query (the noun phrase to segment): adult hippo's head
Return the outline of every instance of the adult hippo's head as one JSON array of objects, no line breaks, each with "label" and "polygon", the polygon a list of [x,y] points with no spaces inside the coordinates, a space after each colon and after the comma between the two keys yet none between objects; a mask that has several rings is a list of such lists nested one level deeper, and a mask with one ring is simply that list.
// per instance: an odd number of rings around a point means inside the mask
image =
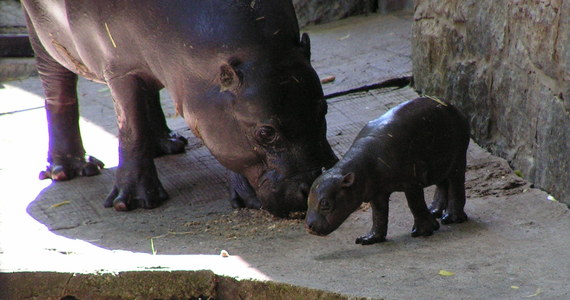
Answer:
[{"label": "adult hippo's head", "polygon": [[[327,168],[333,165],[337,160],[326,138],[326,119],[327,106],[318,76],[310,64],[310,43],[306,34],[289,49],[252,48],[235,52],[219,61],[217,71],[207,86],[199,104],[186,106],[183,113],[195,134],[201,137],[205,144],[222,165],[240,175],[237,180],[232,180],[232,198],[257,198],[260,202],[250,201],[240,206],[261,207],[278,216],[284,216],[293,211],[304,211],[307,207],[307,194],[314,179],[320,174],[323,167]],[[242,199],[232,199],[237,202]]]}]

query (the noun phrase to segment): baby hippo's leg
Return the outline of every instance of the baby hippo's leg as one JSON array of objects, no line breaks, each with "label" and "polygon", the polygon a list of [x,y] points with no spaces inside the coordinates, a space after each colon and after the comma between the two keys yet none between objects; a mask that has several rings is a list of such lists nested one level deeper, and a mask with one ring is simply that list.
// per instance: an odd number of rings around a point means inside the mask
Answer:
[{"label": "baby hippo's leg", "polygon": [[465,170],[463,169],[454,173],[449,179],[448,203],[444,214],[442,215],[441,220],[442,224],[461,223],[467,221],[468,217],[464,211],[465,201],[466,203],[465,186]]},{"label": "baby hippo's leg", "polygon": [[386,240],[387,230],[388,217],[389,205],[389,194],[385,194],[380,196],[371,202],[373,221],[372,229],[365,235],[361,236],[356,239],[356,244],[366,245],[383,242]]},{"label": "baby hippo's leg", "polygon": [[444,214],[442,213],[446,210],[448,203],[448,197],[449,183],[446,178],[444,181],[436,185],[437,187],[431,204],[428,209],[434,217],[439,218]]},{"label": "baby hippo's leg", "polygon": [[434,231],[439,229],[440,226],[436,219],[429,211],[425,203],[423,188],[419,186],[415,187],[411,187],[405,191],[405,197],[406,195],[408,205],[414,217],[414,225],[411,232],[412,237],[424,236],[428,236],[432,235]]}]

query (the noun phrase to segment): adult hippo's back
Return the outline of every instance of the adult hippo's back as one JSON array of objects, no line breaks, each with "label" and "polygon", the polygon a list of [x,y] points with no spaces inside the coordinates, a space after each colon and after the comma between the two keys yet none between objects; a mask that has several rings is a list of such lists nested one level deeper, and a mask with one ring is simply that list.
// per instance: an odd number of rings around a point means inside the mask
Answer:
[{"label": "adult hippo's back", "polygon": [[119,124],[119,163],[114,187],[104,204],[117,210],[128,210],[136,207],[153,208],[168,197],[158,178],[153,159],[157,155],[181,152],[184,148],[184,139],[171,133],[166,124],[159,100],[159,90],[165,87],[174,99],[177,112],[183,116],[195,135],[200,138],[222,165],[234,172],[230,176],[233,206],[262,207],[279,216],[292,211],[306,209],[306,196],[310,185],[323,167],[329,167],[337,160],[326,139],[326,105],[318,77],[310,64],[310,43],[307,35],[300,36],[292,2],[283,0],[133,1],[46,1],[22,1],[27,15],[32,44],[36,54],[39,73],[45,89],[49,134],[48,169],[42,174],[55,180],[65,180],[81,175],[96,175],[102,166],[96,159],[86,158],[79,131],[76,87],[77,75],[108,84],[114,101]]}]

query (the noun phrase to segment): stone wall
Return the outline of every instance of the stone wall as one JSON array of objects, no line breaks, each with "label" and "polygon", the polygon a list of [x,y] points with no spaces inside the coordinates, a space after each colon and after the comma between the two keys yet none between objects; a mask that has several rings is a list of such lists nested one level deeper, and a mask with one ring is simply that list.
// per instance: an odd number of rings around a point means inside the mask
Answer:
[{"label": "stone wall", "polygon": [[421,93],[440,96],[461,107],[470,118],[473,138],[481,145],[498,155],[507,159],[513,168],[521,171],[523,177],[552,194],[561,201],[570,205],[570,0],[416,0],[413,26],[412,49],[415,88]]},{"label": "stone wall", "polygon": [[375,4],[376,0],[293,0],[293,2],[300,26],[304,26],[310,24],[315,24],[324,23],[344,18],[348,16],[367,13],[375,11]]},{"label": "stone wall", "polygon": [[8,33],[12,34],[17,33],[26,33],[27,31],[25,23],[25,18],[22,12],[21,6],[18,1],[10,0],[0,0],[0,34],[4,33]]},{"label": "stone wall", "polygon": [[413,0],[292,0],[296,11],[300,26],[304,26],[310,24],[319,24],[341,19],[349,16],[365,14],[376,12],[383,13],[388,13],[403,10],[411,10],[413,5]]}]

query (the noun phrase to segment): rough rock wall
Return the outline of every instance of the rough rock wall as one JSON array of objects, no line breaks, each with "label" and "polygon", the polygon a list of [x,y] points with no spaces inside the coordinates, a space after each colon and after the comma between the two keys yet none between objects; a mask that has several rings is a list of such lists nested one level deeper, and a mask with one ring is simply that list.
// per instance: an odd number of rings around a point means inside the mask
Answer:
[{"label": "rough rock wall", "polygon": [[300,26],[304,26],[310,24],[319,24],[341,19],[350,16],[376,12],[383,13],[388,13],[401,10],[411,9],[413,5],[413,0],[292,0],[296,11]]},{"label": "rough rock wall", "polygon": [[441,96],[458,105],[470,116],[473,136],[478,143],[509,161],[513,168],[521,171],[524,177],[554,195],[559,200],[570,205],[570,0],[416,0],[413,27],[412,47],[413,69],[416,89],[421,93]]},{"label": "rough rock wall", "polygon": [[375,4],[377,0],[293,0],[294,5],[300,25],[304,26],[308,24],[315,24],[324,23],[344,18],[348,16],[368,13],[376,10]]}]

